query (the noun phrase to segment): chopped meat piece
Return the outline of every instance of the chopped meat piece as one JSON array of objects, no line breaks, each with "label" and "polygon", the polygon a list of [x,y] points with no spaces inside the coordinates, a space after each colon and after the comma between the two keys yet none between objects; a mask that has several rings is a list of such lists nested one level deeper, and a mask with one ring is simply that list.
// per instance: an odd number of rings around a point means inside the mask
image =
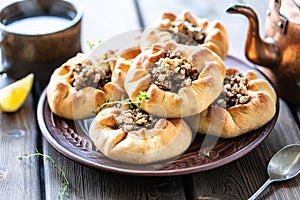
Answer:
[{"label": "chopped meat piece", "polygon": [[111,81],[112,71],[111,72],[111,67],[114,63],[114,61],[110,59],[107,59],[107,56],[105,56],[104,59],[95,64],[90,61],[86,61],[78,64],[77,63],[78,69],[75,74],[74,79],[73,86],[77,89],[75,90],[79,90],[85,87],[90,86],[95,88],[102,89],[104,85]]},{"label": "chopped meat piece", "polygon": [[206,37],[206,32],[202,29],[193,25],[193,24],[188,21],[180,20],[176,20],[172,22],[170,28],[169,26],[169,30],[175,33],[173,36],[173,38],[177,43],[189,45],[196,45],[194,41],[195,41],[199,44],[203,44]]},{"label": "chopped meat piece", "polygon": [[248,90],[247,88],[248,84],[248,80],[244,75],[240,73],[236,73],[235,75],[230,75],[232,76],[226,75],[223,85],[223,90],[221,94],[217,100],[214,102],[219,106],[224,108],[228,108],[236,105],[249,103],[248,102],[250,101],[250,97],[248,94]]},{"label": "chopped meat piece", "polygon": [[123,129],[123,131],[127,133],[131,131],[135,131],[141,129],[141,128],[152,129],[155,125],[158,120],[159,119],[155,118],[147,113],[140,109],[135,107],[135,108],[130,109],[126,110],[122,110],[120,115],[119,115],[115,118],[116,120],[117,127]]},{"label": "chopped meat piece", "polygon": [[198,79],[199,74],[198,70],[193,67],[187,59],[179,54],[171,54],[167,50],[164,58],[160,58],[149,71],[151,75],[152,79],[152,83],[156,84],[159,88],[166,91],[170,91],[176,93],[178,92],[180,88],[190,86],[193,81]]}]

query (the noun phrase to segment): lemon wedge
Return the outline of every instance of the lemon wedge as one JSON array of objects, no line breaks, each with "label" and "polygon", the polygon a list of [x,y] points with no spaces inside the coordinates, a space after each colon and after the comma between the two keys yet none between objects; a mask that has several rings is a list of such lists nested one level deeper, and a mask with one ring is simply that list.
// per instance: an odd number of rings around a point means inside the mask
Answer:
[{"label": "lemon wedge", "polygon": [[0,89],[0,110],[6,112],[14,112],[16,111],[22,106],[26,99],[32,87],[34,79],[34,75],[31,73],[25,77],[16,81],[16,82],[10,84]]}]

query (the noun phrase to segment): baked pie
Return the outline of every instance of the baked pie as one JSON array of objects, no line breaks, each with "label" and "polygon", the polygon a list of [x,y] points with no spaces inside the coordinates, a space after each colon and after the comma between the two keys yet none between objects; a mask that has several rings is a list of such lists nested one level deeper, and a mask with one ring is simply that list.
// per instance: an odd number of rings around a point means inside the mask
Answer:
[{"label": "baked pie", "polygon": [[154,28],[147,28],[144,32],[142,38],[142,48],[145,49],[150,48],[155,44],[162,44],[170,41],[174,41],[177,43],[187,45],[200,45],[208,48],[219,55],[223,59],[225,58],[228,52],[229,44],[227,32],[225,26],[221,22],[217,21],[210,21],[204,18],[200,18],[187,11],[183,11],[181,14],[177,15],[173,13],[169,12],[163,12],[157,21],[151,26]]},{"label": "baked pie", "polygon": [[206,110],[201,113],[198,128],[198,132],[202,134],[209,134],[218,136],[224,138],[232,138],[259,128],[271,120],[275,114],[276,110],[276,94],[270,84],[265,80],[258,78],[254,71],[249,71],[245,73],[235,68],[230,68],[226,70],[226,76],[224,80],[222,93],[212,105]]},{"label": "baked pie", "polygon": [[[130,47],[123,50],[118,54],[118,57],[114,66],[114,68],[112,74],[112,81],[124,89],[124,86],[125,78],[130,67],[132,63],[134,58],[141,53],[141,50],[139,45],[140,37],[134,39],[134,41],[137,43]],[[126,91],[124,94],[125,97],[127,97]]]},{"label": "baked pie", "polygon": [[[92,62],[91,60],[87,59],[85,54],[78,53],[76,56],[70,59],[60,67],[54,71],[50,79],[47,89],[47,99],[52,112],[61,117],[68,119],[83,119],[95,116],[95,110],[109,99],[120,99],[121,96],[125,94],[125,90],[117,84],[111,81],[112,73],[116,63],[115,54],[113,51],[108,51],[107,53],[97,60],[97,62]],[[118,78],[116,77],[114,82],[118,82]]]},{"label": "baked pie", "polygon": [[146,164],[170,159],[180,155],[188,148],[192,140],[192,133],[188,125],[181,119],[166,119],[157,117],[150,115],[132,104],[129,105],[117,106],[106,108],[99,112],[90,125],[89,134],[96,147],[106,156],[111,159],[125,162],[133,164]]},{"label": "baked pie", "polygon": [[162,48],[154,48],[151,50],[144,51],[135,58],[130,68],[125,81],[125,88],[129,97],[133,102],[137,102],[140,90],[146,92],[150,99],[141,101],[141,109],[153,115],[169,118],[179,118],[198,114],[207,108],[219,95],[222,89],[222,85],[225,74],[225,67],[223,61],[217,55],[207,48],[200,46],[189,46],[172,43],[168,43]]}]

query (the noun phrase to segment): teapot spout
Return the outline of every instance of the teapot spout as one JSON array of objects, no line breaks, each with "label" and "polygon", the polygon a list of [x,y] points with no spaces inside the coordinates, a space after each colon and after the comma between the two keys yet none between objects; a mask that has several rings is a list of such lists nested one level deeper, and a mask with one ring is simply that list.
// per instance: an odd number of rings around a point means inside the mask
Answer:
[{"label": "teapot spout", "polygon": [[231,7],[229,7],[226,11],[227,13],[234,14],[241,14],[247,17],[249,22],[248,27],[248,32],[245,47],[245,54],[247,59],[253,63],[258,65],[267,67],[272,68],[278,65],[279,61],[279,54],[278,49],[274,42],[272,38],[267,38],[266,40],[262,40],[259,34],[259,31],[258,18],[256,14],[253,10],[253,9],[247,6],[241,5],[235,5]]}]

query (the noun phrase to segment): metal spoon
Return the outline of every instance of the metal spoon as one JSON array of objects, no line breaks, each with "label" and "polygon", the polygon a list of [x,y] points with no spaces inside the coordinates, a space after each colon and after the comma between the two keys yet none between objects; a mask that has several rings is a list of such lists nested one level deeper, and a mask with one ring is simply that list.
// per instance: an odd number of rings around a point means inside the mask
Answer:
[{"label": "metal spoon", "polygon": [[300,144],[293,144],[287,146],[283,148],[274,155],[269,162],[268,166],[268,170],[269,178],[259,189],[258,191],[251,196],[248,200],[252,200],[256,199],[263,190],[271,183],[275,181],[281,181],[290,179],[296,176],[300,173]]}]

